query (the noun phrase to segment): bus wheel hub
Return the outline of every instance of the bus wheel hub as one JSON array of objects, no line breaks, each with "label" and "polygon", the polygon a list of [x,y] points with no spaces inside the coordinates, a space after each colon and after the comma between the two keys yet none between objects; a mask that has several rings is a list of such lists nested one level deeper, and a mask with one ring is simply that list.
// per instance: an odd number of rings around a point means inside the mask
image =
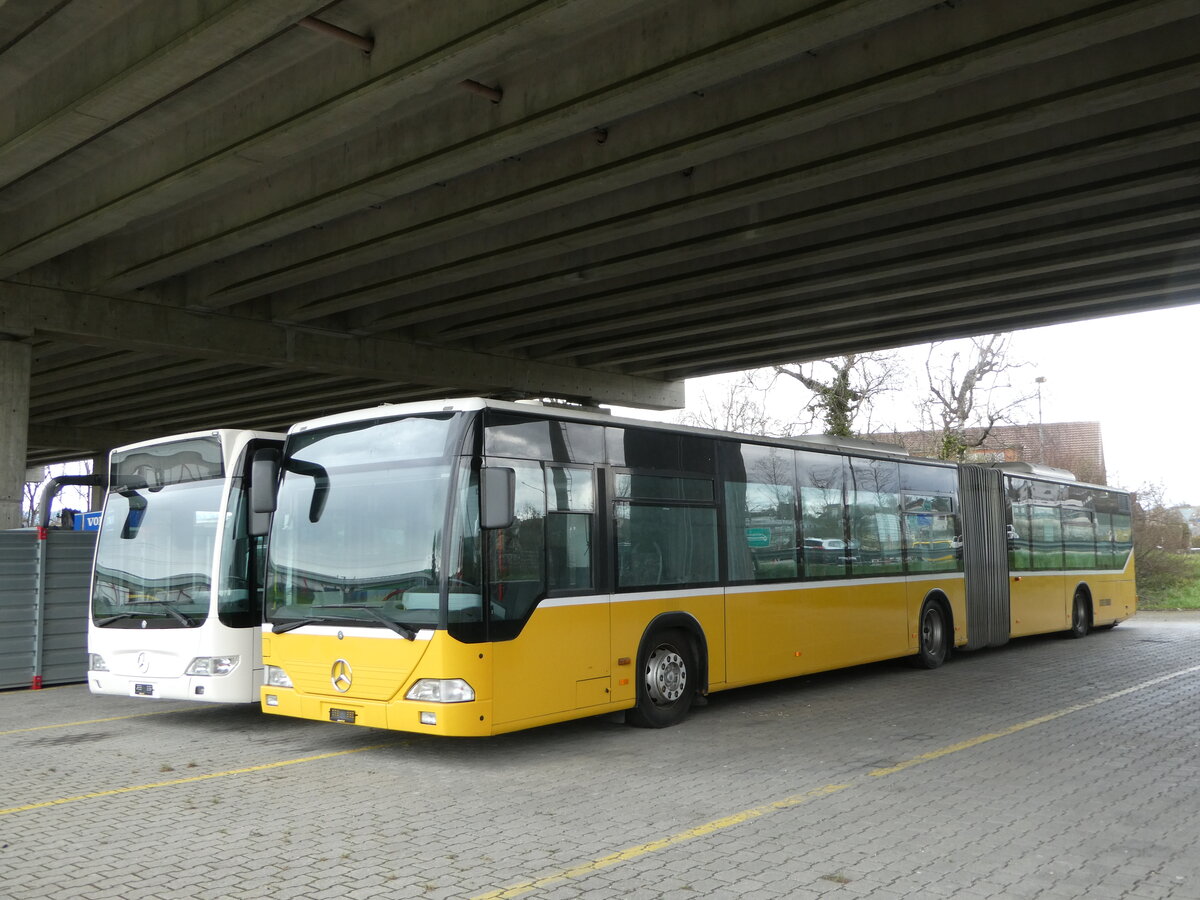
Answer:
[{"label": "bus wheel hub", "polygon": [[648,693],[653,702],[660,705],[673,703],[681,696],[686,685],[687,677],[686,667],[681,656],[669,647],[660,647],[655,649],[647,660],[646,675],[646,684]]}]

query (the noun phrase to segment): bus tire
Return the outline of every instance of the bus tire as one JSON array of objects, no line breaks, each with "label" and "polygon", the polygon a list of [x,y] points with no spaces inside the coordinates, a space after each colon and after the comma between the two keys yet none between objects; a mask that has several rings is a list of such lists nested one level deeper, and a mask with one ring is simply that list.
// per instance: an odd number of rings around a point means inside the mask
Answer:
[{"label": "bus tire", "polygon": [[931,669],[940,667],[946,660],[949,649],[949,623],[943,606],[935,600],[927,599],[923,604],[918,624],[918,653],[909,659],[916,668]]},{"label": "bus tire", "polygon": [[1089,600],[1085,591],[1077,590],[1073,598],[1071,626],[1067,633],[1070,638],[1077,639],[1085,637],[1091,629],[1091,616]]},{"label": "bus tire", "polygon": [[626,711],[625,724],[646,728],[662,728],[678,724],[686,716],[696,692],[699,668],[691,639],[681,630],[672,629],[654,632],[644,643],[638,658],[637,700],[634,707]]}]

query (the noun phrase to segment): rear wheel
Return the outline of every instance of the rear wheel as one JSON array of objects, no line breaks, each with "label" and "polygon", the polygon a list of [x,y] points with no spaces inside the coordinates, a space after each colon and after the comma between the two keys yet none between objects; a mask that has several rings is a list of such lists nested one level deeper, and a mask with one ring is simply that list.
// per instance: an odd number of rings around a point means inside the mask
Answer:
[{"label": "rear wheel", "polygon": [[947,657],[949,645],[948,623],[943,607],[935,601],[927,599],[922,608],[919,621],[919,646],[917,654],[910,659],[917,668],[933,669],[942,665]]},{"label": "rear wheel", "polygon": [[1091,618],[1090,605],[1086,594],[1082,591],[1077,591],[1073,599],[1071,626],[1068,632],[1069,636],[1076,639],[1085,637],[1091,629]]},{"label": "rear wheel", "polygon": [[690,640],[684,632],[676,630],[654,632],[645,643],[639,657],[639,670],[636,706],[626,712],[626,723],[636,727],[659,728],[675,725],[685,717],[695,695],[698,667]]}]

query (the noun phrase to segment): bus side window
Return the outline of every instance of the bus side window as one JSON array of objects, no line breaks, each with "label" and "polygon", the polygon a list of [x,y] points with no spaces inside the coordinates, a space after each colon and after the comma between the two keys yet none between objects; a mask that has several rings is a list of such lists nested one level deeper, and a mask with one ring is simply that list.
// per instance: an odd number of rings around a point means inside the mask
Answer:
[{"label": "bus side window", "polygon": [[592,539],[594,516],[594,485],[592,469],[549,465],[545,469],[548,504],[546,525],[547,569],[547,585],[550,590],[585,590],[593,587]]},{"label": "bus side window", "polygon": [[903,544],[901,530],[898,463],[888,460],[851,458],[849,462],[847,497],[850,517],[851,540],[848,554],[853,575],[874,575],[903,572]]},{"label": "bus side window", "polygon": [[635,474],[618,474],[615,478],[616,495],[613,505],[616,545],[616,586],[620,589],[643,587],[710,584],[718,579],[716,509],[712,479]]},{"label": "bus side window", "polygon": [[788,449],[750,444],[727,443],[721,446],[721,476],[724,487],[725,512],[726,564],[730,582],[755,582],[796,578],[799,574],[796,520],[795,471],[794,452]]},{"label": "bus side window", "polygon": [[846,538],[846,510],[843,497],[843,478],[842,459],[839,455],[801,451],[797,451],[799,493],[801,512],[803,551],[803,569],[806,579],[846,576],[849,553]]}]

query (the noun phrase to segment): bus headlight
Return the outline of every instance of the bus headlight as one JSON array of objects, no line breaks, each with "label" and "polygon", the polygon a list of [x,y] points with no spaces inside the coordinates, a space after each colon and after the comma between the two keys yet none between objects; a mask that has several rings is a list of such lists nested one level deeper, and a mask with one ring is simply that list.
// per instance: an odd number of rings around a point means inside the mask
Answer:
[{"label": "bus headlight", "polygon": [[267,665],[265,668],[264,676],[266,685],[276,687],[292,688],[293,685],[287,673],[281,668]]},{"label": "bus headlight", "polygon": [[200,657],[194,658],[185,670],[185,674],[197,676],[221,676],[230,674],[237,666],[240,660],[240,656],[219,656],[217,657]]},{"label": "bus headlight", "polygon": [[472,687],[462,679],[419,679],[406,694],[406,699],[411,700],[436,703],[456,703],[472,701],[476,698]]},{"label": "bus headlight", "polygon": [[88,653],[88,668],[90,671],[107,672],[108,668],[103,658],[100,654]]}]

